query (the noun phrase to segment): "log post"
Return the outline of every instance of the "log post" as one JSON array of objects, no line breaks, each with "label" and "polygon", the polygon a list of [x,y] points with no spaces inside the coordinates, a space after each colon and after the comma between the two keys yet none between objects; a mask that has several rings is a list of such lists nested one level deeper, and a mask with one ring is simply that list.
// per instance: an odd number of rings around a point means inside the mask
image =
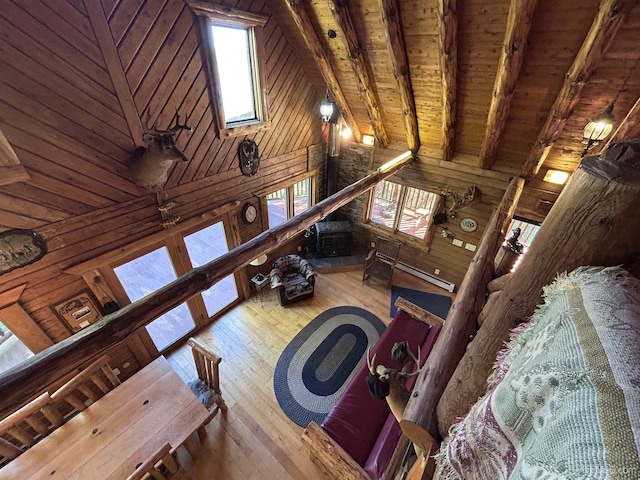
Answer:
[{"label": "log post", "polygon": [[529,317],[541,300],[542,290],[558,273],[570,271],[582,265],[599,265],[606,266],[622,264],[640,252],[640,244],[637,237],[640,230],[640,217],[637,210],[640,203],[640,142],[630,142],[615,145],[603,153],[601,157],[586,157],[572,176],[546,218],[517,270],[513,273],[458,366],[443,394],[437,412],[440,432],[446,432],[458,416],[464,415],[486,388],[486,381],[499,349],[508,338],[509,330]]},{"label": "log post", "polygon": [[501,243],[524,185],[524,179],[515,177],[509,185],[498,208],[494,213],[484,233],[478,249],[461,285],[455,301],[448,314],[442,330],[425,364],[424,369],[418,377],[410,399],[404,411],[403,419],[400,424],[404,434],[418,446],[428,451],[434,438],[438,437],[436,418],[436,406],[441,395],[458,362],[463,355],[470,335],[475,332],[477,315],[484,304],[486,285],[491,278],[495,253]]}]

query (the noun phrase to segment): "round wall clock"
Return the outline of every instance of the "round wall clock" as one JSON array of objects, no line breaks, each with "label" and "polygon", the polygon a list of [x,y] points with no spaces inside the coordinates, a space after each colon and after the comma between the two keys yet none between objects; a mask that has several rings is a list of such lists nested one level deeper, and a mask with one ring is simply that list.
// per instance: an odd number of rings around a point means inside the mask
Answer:
[{"label": "round wall clock", "polygon": [[252,223],[256,220],[257,216],[257,210],[255,206],[251,204],[248,204],[243,208],[242,213],[242,217],[244,221],[248,223]]},{"label": "round wall clock", "polygon": [[460,221],[460,226],[463,231],[468,232],[472,232],[476,230],[477,228],[477,223],[474,219],[467,217],[469,218],[465,218]]}]

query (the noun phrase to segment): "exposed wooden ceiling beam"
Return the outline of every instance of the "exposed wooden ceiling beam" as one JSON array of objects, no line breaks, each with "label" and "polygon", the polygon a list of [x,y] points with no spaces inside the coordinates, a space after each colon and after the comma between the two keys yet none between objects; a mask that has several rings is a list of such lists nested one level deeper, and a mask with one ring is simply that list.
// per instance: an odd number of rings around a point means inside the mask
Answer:
[{"label": "exposed wooden ceiling beam", "polygon": [[410,75],[408,61],[403,37],[397,0],[379,0],[383,24],[385,29],[385,34],[394,74],[396,79],[400,95],[404,125],[409,149],[415,154],[420,147],[420,143],[418,131],[417,116]]},{"label": "exposed wooden ceiling beam", "polygon": [[534,11],[538,0],[511,0],[507,23],[500,61],[495,79],[492,100],[490,105],[485,133],[479,156],[480,167],[487,169],[493,164],[503,130],[506,124],[510,108],[511,101],[515,90],[526,48],[527,38],[530,28]]},{"label": "exposed wooden ceiling beam", "polygon": [[300,0],[286,0],[286,4],[289,12],[311,53],[315,59],[326,83],[334,98],[345,120],[351,129],[356,141],[361,142],[362,136],[357,124],[333,70],[330,64],[329,59],[304,7]]},{"label": "exposed wooden ceiling beam", "polygon": [[582,91],[613,42],[630,9],[637,4],[637,0],[602,0],[597,14],[582,46],[566,75],[564,83],[528,157],[523,166],[522,176],[529,179],[536,175],[553,145],[562,131],[575,106],[580,99]]},{"label": "exposed wooden ceiling beam", "polygon": [[117,51],[101,2],[96,2],[92,0],[85,0],[84,3],[98,43],[114,87],[116,95],[121,106],[125,120],[130,131],[133,144],[138,147],[147,147],[142,138],[144,132],[139,113],[136,106]]},{"label": "exposed wooden ceiling beam", "polygon": [[345,44],[347,49],[348,56],[355,74],[358,87],[370,120],[378,145],[384,148],[388,146],[389,142],[388,136],[384,127],[378,102],[373,90],[372,85],[365,62],[364,55],[345,0],[329,0],[329,6]]},{"label": "exposed wooden ceiling beam", "polygon": [[378,170],[343,189],[289,220],[261,234],[210,262],[193,270],[145,297],[123,308],[27,360],[9,371],[0,374],[0,415],[24,403],[47,385],[58,379],[90,358],[99,354],[125,339],[132,333],[200,292],[208,289],[222,279],[248,264],[253,259],[282,245],[285,241],[302,232],[337,209],[353,200],[412,161],[414,157],[407,152],[381,166]]},{"label": "exposed wooden ceiling beam", "polygon": [[443,104],[442,117],[443,151],[443,160],[450,161],[453,156],[455,145],[456,106],[457,82],[456,76],[457,70],[457,21],[456,0],[439,0],[437,20],[438,24],[438,34],[439,52],[442,86],[442,100]]}]

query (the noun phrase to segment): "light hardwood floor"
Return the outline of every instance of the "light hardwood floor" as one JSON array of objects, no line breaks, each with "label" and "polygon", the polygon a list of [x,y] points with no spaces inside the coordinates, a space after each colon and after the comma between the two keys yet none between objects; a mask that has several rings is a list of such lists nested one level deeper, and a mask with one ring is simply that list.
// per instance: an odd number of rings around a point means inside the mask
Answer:
[{"label": "light hardwood floor", "polygon": [[[200,453],[193,462],[182,447],[179,451],[179,459],[195,480],[230,479],[302,480],[322,478],[309,459],[306,449],[299,440],[303,429],[288,419],[280,409],[273,391],[273,372],[281,352],[290,340],[317,315],[329,308],[342,305],[358,306],[375,314],[386,323],[390,322],[389,313],[391,293],[380,280],[372,279],[363,284],[360,271],[322,274],[318,276],[314,298],[283,308],[279,305],[275,292],[269,292],[264,299],[252,298],[233,309],[197,335],[223,359],[220,367],[222,395],[229,407],[226,415],[219,415],[206,427],[208,435],[203,441]],[[195,377],[195,368],[189,347],[185,345],[168,355],[169,362],[185,381]],[[451,295],[443,290],[403,272],[395,272],[393,284],[444,295]]]}]

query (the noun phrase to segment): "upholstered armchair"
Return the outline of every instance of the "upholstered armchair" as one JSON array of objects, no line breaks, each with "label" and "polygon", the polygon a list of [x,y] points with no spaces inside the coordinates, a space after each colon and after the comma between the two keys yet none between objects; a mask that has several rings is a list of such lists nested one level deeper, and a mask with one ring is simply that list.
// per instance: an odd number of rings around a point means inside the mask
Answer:
[{"label": "upholstered armchair", "polygon": [[277,259],[270,274],[270,283],[272,289],[277,289],[281,305],[287,305],[303,299],[312,297],[314,293],[315,278],[316,274],[309,262],[297,255],[286,255]]}]

